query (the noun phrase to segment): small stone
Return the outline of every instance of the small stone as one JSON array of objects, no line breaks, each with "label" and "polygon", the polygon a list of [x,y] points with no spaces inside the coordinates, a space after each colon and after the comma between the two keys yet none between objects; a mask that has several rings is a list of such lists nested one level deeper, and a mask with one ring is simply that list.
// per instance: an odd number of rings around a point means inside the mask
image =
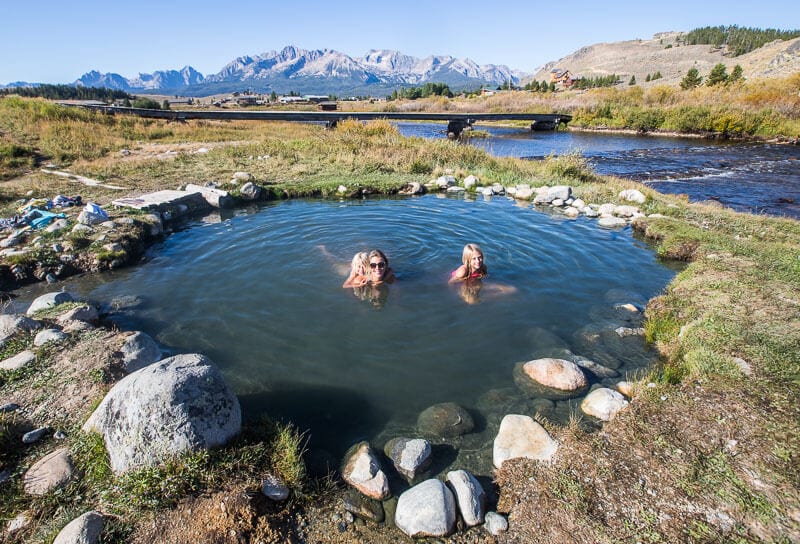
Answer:
[{"label": "small stone", "polygon": [[621,337],[636,336],[641,336],[645,335],[645,329],[640,327],[639,328],[619,327],[614,331]]},{"label": "small stone", "polygon": [[67,339],[68,335],[57,329],[46,329],[38,332],[34,339],[34,346],[39,347],[49,343],[60,343]]},{"label": "small stone", "polygon": [[35,353],[29,350],[25,350],[10,358],[0,361],[0,370],[7,370],[11,371],[20,369],[31,364],[35,361],[36,357]]},{"label": "small stone", "polygon": [[63,431],[59,430],[54,433],[53,438],[56,440],[63,440],[67,438],[66,434]]},{"label": "small stone", "polygon": [[9,413],[18,410],[21,406],[15,403],[7,403],[0,406],[0,413]]},{"label": "small stone", "polygon": [[274,501],[283,501],[289,497],[290,491],[283,481],[276,476],[269,473],[262,484],[262,493],[268,498]]},{"label": "small stone", "polygon": [[71,457],[67,448],[62,448],[52,452],[35,463],[25,474],[23,478],[24,489],[27,494],[34,495],[43,495],[51,490],[64,485],[71,479],[74,471]]},{"label": "small stone", "polygon": [[506,517],[496,512],[488,512],[485,517],[485,526],[487,531],[495,537],[508,530],[508,522]]},{"label": "small stone", "polygon": [[23,512],[19,514],[13,519],[9,522],[6,528],[6,532],[9,534],[15,533],[24,528],[31,522],[27,514]]},{"label": "small stone", "polygon": [[34,443],[38,441],[50,430],[46,427],[41,427],[32,431],[25,433],[22,438],[22,442],[25,444],[30,444]]}]

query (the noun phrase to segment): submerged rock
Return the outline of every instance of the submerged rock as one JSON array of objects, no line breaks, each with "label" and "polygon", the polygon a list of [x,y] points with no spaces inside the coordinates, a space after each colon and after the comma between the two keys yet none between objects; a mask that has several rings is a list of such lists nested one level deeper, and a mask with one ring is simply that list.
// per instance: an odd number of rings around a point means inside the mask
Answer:
[{"label": "submerged rock", "polygon": [[418,417],[417,424],[418,430],[423,434],[442,438],[446,438],[460,436],[471,432],[474,428],[474,422],[468,411],[456,403],[449,402],[431,406],[423,411]]}]

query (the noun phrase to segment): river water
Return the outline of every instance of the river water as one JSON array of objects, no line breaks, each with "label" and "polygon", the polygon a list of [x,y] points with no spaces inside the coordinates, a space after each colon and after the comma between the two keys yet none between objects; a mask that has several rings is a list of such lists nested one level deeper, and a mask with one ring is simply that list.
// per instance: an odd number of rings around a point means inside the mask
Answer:
[{"label": "river water", "polygon": [[[167,353],[201,352],[217,363],[242,402],[245,417],[264,415],[289,421],[308,432],[311,469],[337,466],[346,448],[362,439],[379,448],[392,437],[418,437],[417,417],[427,406],[452,401],[465,407],[476,421],[474,433],[437,443],[436,470],[461,467],[486,476],[490,473],[492,442],[503,414],[541,414],[559,424],[577,412],[580,399],[552,402],[531,395],[516,386],[513,369],[517,363],[568,351],[598,362],[617,373],[613,378],[590,377],[592,382],[607,385],[644,374],[657,357],[640,336],[621,338],[615,328],[642,326],[642,316],[619,307],[623,304],[646,305],[676,274],[670,264],[658,261],[649,245],[635,238],[630,229],[603,230],[591,219],[566,220],[559,214],[501,197],[427,195],[419,198],[387,198],[362,200],[294,200],[210,215],[186,225],[149,251],[145,264],[104,274],[73,278],[56,285],[98,303],[119,302],[110,316],[123,330],[143,330],[156,339]],[[799,199],[796,147],[717,143],[695,140],[570,133],[526,133],[518,130],[490,128],[491,137],[472,142],[495,154],[534,157],[580,150],[599,171],[644,181],[660,190],[687,193],[693,199],[715,198],[734,208],[797,217],[797,207],[777,198]],[[399,280],[387,288],[362,292],[340,288],[353,253],[377,247],[386,252]],[[448,273],[460,264],[462,246],[470,241],[482,244],[490,274],[479,292],[447,284]],[[399,124],[403,134],[442,138],[440,124]],[[35,296],[54,287],[35,286],[19,292],[18,311]]]},{"label": "river water", "polygon": [[[469,143],[497,156],[512,156],[533,159],[573,152],[581,153],[598,173],[640,181],[663,193],[688,195],[690,201],[717,200],[725,206],[740,211],[800,219],[800,147],[795,145],[729,142],[700,139],[569,131],[547,132],[531,132],[516,128],[489,127],[476,125],[476,129],[490,133],[490,138],[474,138]],[[443,138],[445,129],[442,124],[397,123],[402,134],[427,138]]]}]

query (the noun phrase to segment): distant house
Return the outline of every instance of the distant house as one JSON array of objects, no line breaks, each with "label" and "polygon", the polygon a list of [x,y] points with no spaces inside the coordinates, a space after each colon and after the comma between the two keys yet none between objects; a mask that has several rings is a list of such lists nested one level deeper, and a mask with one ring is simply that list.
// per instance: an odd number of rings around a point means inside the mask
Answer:
[{"label": "distant house", "polygon": [[329,97],[326,95],[303,95],[303,99],[309,102],[318,104],[322,102],[329,101]]},{"label": "distant house", "polygon": [[322,111],[336,111],[338,106],[336,101],[323,101],[318,103],[318,108]]},{"label": "distant house", "polygon": [[551,77],[550,79],[551,83],[560,84],[567,88],[572,86],[572,85],[578,78],[574,76],[569,70],[561,70],[557,68],[552,70],[551,71]]},{"label": "distant house", "polygon": [[285,104],[300,102],[304,102],[306,100],[302,97],[298,96],[280,96],[278,100],[279,100],[280,103]]},{"label": "distant house", "polygon": [[256,105],[259,101],[259,97],[255,95],[241,95],[237,97],[237,101],[238,105],[243,106],[249,106]]},{"label": "distant house", "polygon": [[487,89],[482,89],[481,91],[481,95],[484,96],[493,96],[495,93],[495,91]]}]

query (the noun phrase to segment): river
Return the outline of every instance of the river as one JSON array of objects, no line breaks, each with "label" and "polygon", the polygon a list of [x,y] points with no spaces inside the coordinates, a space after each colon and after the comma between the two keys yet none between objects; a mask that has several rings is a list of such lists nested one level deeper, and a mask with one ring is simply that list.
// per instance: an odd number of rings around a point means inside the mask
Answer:
[{"label": "river", "polygon": [[[496,156],[510,156],[532,159],[542,158],[552,154],[581,153],[598,173],[639,181],[663,193],[688,195],[690,201],[716,200],[725,206],[739,211],[800,219],[800,149],[797,145],[722,141],[692,138],[572,131],[532,132],[517,128],[491,127],[476,125],[476,130],[488,132],[489,138],[472,138],[469,145],[479,147]],[[429,138],[444,138],[445,125],[430,123],[396,123],[402,135]]]}]

